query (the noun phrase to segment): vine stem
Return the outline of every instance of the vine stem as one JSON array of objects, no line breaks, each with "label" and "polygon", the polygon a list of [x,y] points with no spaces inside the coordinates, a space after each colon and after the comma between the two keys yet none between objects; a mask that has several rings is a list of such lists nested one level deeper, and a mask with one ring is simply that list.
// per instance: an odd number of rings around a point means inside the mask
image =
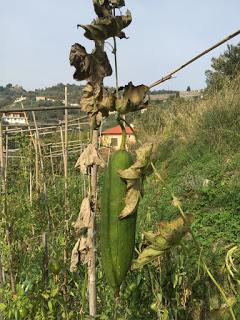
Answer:
[{"label": "vine stem", "polygon": [[[115,35],[113,38],[114,44],[113,48],[114,60],[115,73],[116,89],[116,95],[117,99],[119,95],[119,89],[118,91],[119,86],[118,75],[118,69],[117,52],[117,43]],[[115,9],[113,9],[113,14],[115,17]]]},{"label": "vine stem", "polygon": [[118,99],[119,92],[118,87],[119,89],[118,71],[117,55],[117,46],[116,37],[113,37],[114,45],[113,51],[114,57],[115,74],[116,88],[116,96]]}]

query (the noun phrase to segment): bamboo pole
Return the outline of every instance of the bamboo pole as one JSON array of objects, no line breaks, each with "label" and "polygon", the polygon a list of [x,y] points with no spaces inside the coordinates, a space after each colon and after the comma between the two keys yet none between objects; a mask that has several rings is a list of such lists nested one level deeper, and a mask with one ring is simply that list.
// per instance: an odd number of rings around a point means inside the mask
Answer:
[{"label": "bamboo pole", "polygon": [[207,49],[202,52],[185,63],[184,64],[177,68],[167,75],[162,77],[161,79],[149,85],[148,88],[150,89],[168,80],[172,79],[172,76],[187,66],[200,58],[211,51],[228,41],[233,38],[240,34],[240,30],[239,30],[231,34],[223,39],[219,42]]},{"label": "bamboo pole", "polygon": [[[96,219],[97,197],[97,175],[98,169],[97,165],[93,165],[91,172],[91,199],[93,203],[93,210],[90,225],[90,233],[91,245],[89,251],[88,275],[88,280],[89,300],[89,310],[90,316],[96,316],[97,310],[97,303],[96,280]],[[92,143],[97,150],[98,146],[98,130],[93,130],[92,137]]]},{"label": "bamboo pole", "polygon": [[[34,128],[31,128],[29,124],[29,126],[28,129],[16,128],[18,129],[10,129],[9,128],[8,133],[17,133],[22,132],[20,133],[27,132],[33,132],[37,130],[40,131],[44,130],[57,129],[59,126],[59,124],[56,124],[56,125],[40,127],[38,125],[38,128],[36,129],[34,124]],[[72,123],[68,124],[68,127],[78,127],[79,125],[79,123],[77,121],[76,123]],[[82,122],[81,125],[87,125],[90,123],[86,122]],[[62,120],[62,125],[64,125],[64,123]],[[28,121],[27,119],[26,117],[26,121]]]},{"label": "bamboo pole", "polygon": [[[66,107],[64,106],[61,106],[57,107],[40,107],[26,108],[22,109],[18,108],[10,108],[12,109],[6,108],[1,108],[0,111],[0,115],[1,113],[14,112],[23,112],[39,111],[43,111],[56,110],[54,111],[61,110],[65,110]],[[79,106],[68,106],[68,109],[71,110],[79,110]],[[86,119],[89,116],[85,116]]]},{"label": "bamboo pole", "polygon": [[48,254],[48,239],[47,234],[45,231],[42,235],[42,242],[44,250],[43,263],[43,281],[45,285],[45,289],[49,288],[48,287],[49,277],[49,272],[48,267],[49,263]]},{"label": "bamboo pole", "polygon": [[[3,149],[3,145],[2,128],[2,123],[0,118],[0,192],[2,196],[4,189],[3,185],[4,183],[4,172],[3,167],[4,169]],[[0,287],[1,289],[4,283],[4,270],[2,264],[2,259],[0,254]],[[4,319],[3,318],[3,316],[0,312],[0,320]],[[0,296],[0,302],[2,302],[2,293]],[[2,212],[4,215],[4,208],[3,206]],[[3,215],[2,216],[2,223],[3,221]],[[4,206],[4,204],[2,205]]]},{"label": "bamboo pole", "polygon": [[[64,262],[65,266],[67,265],[68,253],[67,255],[68,237],[68,217],[69,211],[68,190],[68,107],[68,94],[67,85],[65,88],[65,113],[64,122],[65,120],[64,127],[65,131],[64,132],[64,142],[63,147],[64,147],[63,151],[64,163],[64,235],[65,239],[64,258]],[[67,272],[65,272],[64,275],[64,286],[67,292]]]},{"label": "bamboo pole", "polygon": [[55,184],[55,177],[54,166],[52,153],[52,149],[51,146],[49,152],[51,153],[49,154],[51,166],[52,176],[52,182],[54,186],[54,188],[56,187]]},{"label": "bamboo pole", "polygon": [[[1,181],[2,179],[1,188],[1,192],[3,195],[4,200],[3,201],[2,216],[4,220],[5,218],[6,229],[5,234],[7,245],[9,249],[9,259],[8,263],[9,265],[9,269],[10,283],[12,291],[14,294],[16,291],[16,286],[14,273],[13,268],[13,262],[12,241],[12,228],[11,224],[9,220],[7,205],[7,181],[6,164],[6,160],[8,157],[7,153],[4,159],[3,133],[1,119],[0,121],[0,153]],[[6,152],[8,151],[8,139],[5,138],[6,144],[5,146]],[[5,130],[5,135],[7,135],[6,131]]]},{"label": "bamboo pole", "polygon": [[[34,143],[35,153],[35,180],[36,190],[38,194],[39,192],[39,166],[38,151],[37,143]],[[35,142],[36,140],[36,133],[34,134],[35,138]]]},{"label": "bamboo pole", "polygon": [[3,136],[2,123],[0,118],[0,169],[1,185],[1,193],[3,193],[4,185],[3,180],[4,182],[4,158],[3,153],[4,155],[3,148]]},{"label": "bamboo pole", "polygon": [[[27,124],[27,128],[29,128],[25,131],[28,131],[30,135],[32,143],[33,143],[33,147],[35,142],[34,138],[31,128],[29,124],[28,118],[26,114],[26,112],[24,112],[24,116],[26,124]],[[22,110],[24,110],[24,106],[22,102],[21,104]],[[23,131],[21,127],[21,134],[24,130]],[[11,131],[10,129],[9,131]]]},{"label": "bamboo pole", "polygon": [[32,168],[30,167],[29,182],[29,198],[30,204],[32,207],[33,201],[33,192],[32,194],[33,186],[33,181],[32,172]]}]

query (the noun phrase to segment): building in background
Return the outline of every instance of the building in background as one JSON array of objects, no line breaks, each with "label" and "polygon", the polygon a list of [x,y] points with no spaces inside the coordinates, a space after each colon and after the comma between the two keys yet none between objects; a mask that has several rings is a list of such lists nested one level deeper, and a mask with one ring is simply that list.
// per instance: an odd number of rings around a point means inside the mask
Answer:
[{"label": "building in background", "polygon": [[42,101],[46,101],[46,97],[44,96],[36,96],[36,102]]},{"label": "building in background", "polygon": [[[105,131],[102,132],[101,141],[102,146],[107,147],[111,147],[115,149],[119,149],[121,144],[122,136],[122,130],[120,126],[120,125],[113,127],[105,130]],[[136,141],[135,137],[131,128],[127,127],[126,128],[127,137],[126,142],[128,147],[129,146],[136,143]]]},{"label": "building in background", "polygon": [[26,119],[24,115],[24,112],[12,112],[8,111],[10,112],[4,113],[3,112],[2,119],[3,124],[8,125],[15,125],[13,126],[21,125],[25,125],[27,124]]},{"label": "building in background", "polygon": [[18,103],[26,100],[27,98],[23,96],[20,97],[15,99],[14,103]]}]

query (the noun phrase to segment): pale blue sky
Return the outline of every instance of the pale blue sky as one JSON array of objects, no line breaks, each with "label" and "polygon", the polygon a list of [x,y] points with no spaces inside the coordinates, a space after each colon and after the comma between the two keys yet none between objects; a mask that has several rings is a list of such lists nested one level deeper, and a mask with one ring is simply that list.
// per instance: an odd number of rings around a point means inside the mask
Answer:
[{"label": "pale blue sky", "polygon": [[[196,54],[240,28],[240,0],[167,0],[126,0],[126,7],[132,11],[133,23],[125,30],[130,39],[118,41],[119,49],[119,76],[120,84],[125,84],[132,80],[134,84],[149,84],[158,79]],[[24,88],[31,89],[49,86],[58,83],[77,83],[72,78],[74,69],[69,66],[68,57],[71,45],[77,41],[91,50],[93,44],[83,37],[83,31],[76,27],[77,23],[88,24],[94,17],[91,0],[0,0],[0,86],[9,83],[22,85]],[[226,44],[219,48],[177,74],[177,78],[167,82],[156,88],[171,89],[185,89],[189,85],[194,89],[205,87],[205,70],[210,67],[212,57],[217,56],[226,49]],[[114,85],[114,76],[105,80],[106,85]],[[240,36],[228,42],[234,44],[240,42]],[[111,48],[107,46],[107,53],[111,56]]]}]

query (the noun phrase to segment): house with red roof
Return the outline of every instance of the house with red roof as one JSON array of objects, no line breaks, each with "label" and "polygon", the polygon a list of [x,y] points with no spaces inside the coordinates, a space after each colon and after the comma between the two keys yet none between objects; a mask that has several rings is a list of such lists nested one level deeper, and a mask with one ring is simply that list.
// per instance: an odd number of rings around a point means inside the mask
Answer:
[{"label": "house with red roof", "polygon": [[[119,149],[121,144],[122,136],[122,130],[119,124],[118,126],[117,126],[104,130],[101,135],[101,142],[103,146],[108,147],[112,147],[115,149]],[[135,144],[136,142],[136,140],[133,132],[131,128],[126,126],[126,131],[127,137],[126,141],[127,145]]]}]

